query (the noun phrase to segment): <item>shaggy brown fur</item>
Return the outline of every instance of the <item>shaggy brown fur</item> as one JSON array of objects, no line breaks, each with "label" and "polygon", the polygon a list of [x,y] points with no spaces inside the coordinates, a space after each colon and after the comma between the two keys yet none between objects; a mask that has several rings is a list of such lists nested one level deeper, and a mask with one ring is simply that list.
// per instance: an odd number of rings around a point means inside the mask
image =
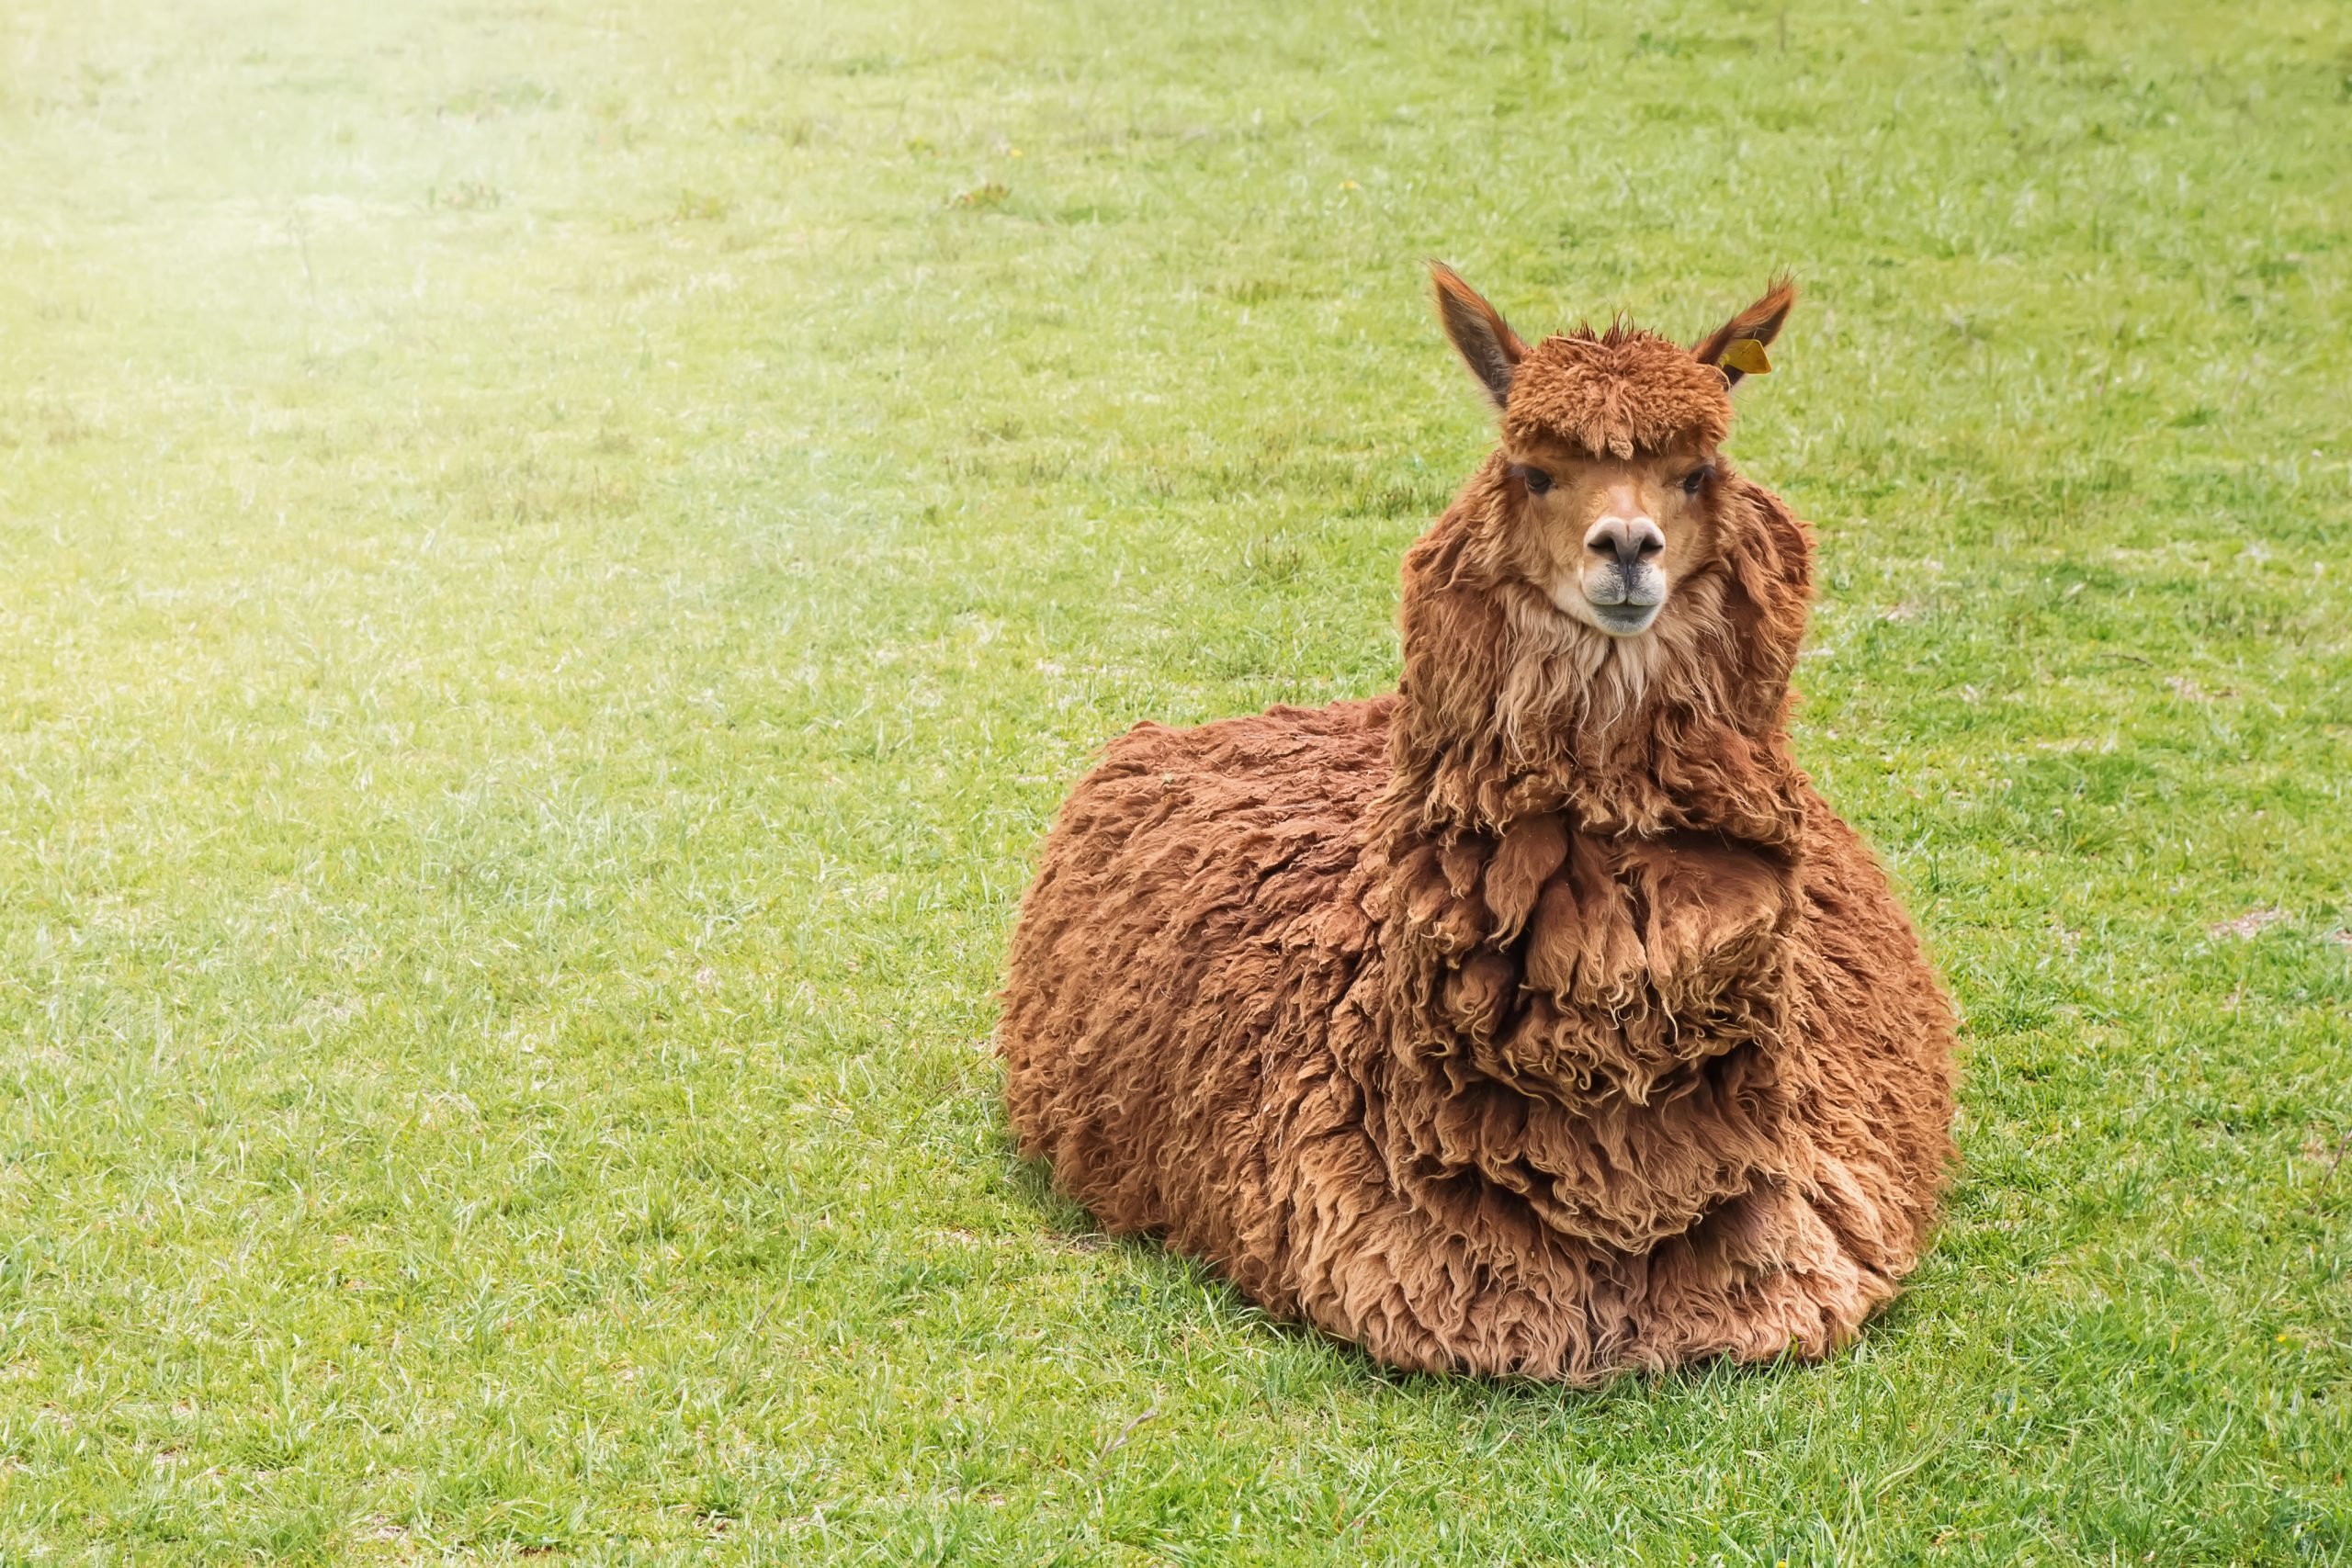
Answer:
[{"label": "shaggy brown fur", "polygon": [[[1584,1381],[1710,1356],[1826,1355],[1893,1294],[1924,1244],[1950,1151],[1951,1028],[1946,1002],[1877,864],[1793,765],[1787,741],[1788,682],[1805,625],[1812,539],[1779,500],[1717,463],[1704,502],[1712,536],[1648,631],[1619,640],[1563,615],[1516,568],[1525,497],[1498,452],[1408,554],[1404,567],[1402,681],[1396,695],[1174,729],[1145,723],[1117,740],[1065,804],[1018,919],[999,1041],[1022,1145],[1113,1230],[1154,1233],[1225,1270],[1250,1296],[1402,1366]],[[1730,428],[1729,376],[1712,363],[1736,338],[1771,339],[1792,298],[1785,283],[1691,351],[1623,327],[1522,344],[1487,304],[1441,268],[1440,312],[1499,407],[1506,447],[1541,441],[1602,457],[1715,445]]]}]

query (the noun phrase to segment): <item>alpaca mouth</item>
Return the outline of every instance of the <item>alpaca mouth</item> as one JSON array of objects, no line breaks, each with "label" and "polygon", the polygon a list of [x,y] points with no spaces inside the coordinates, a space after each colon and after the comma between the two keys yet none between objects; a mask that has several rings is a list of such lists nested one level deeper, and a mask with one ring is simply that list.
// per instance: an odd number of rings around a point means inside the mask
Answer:
[{"label": "alpaca mouth", "polygon": [[1626,603],[1609,604],[1593,604],[1588,599],[1588,605],[1596,624],[1604,632],[1615,637],[1633,637],[1647,629],[1662,608],[1661,604],[1640,604]]}]

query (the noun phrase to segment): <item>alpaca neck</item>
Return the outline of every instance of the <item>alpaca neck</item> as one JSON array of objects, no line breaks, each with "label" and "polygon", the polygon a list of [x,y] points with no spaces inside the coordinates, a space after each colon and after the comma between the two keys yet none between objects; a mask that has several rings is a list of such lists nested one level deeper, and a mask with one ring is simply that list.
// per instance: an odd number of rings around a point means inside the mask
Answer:
[{"label": "alpaca neck", "polygon": [[[1614,672],[1570,635],[1545,645],[1502,623],[1487,646],[1515,654],[1481,661],[1445,639],[1415,640],[1409,603],[1407,665],[1390,732],[1391,776],[1369,842],[1398,1070],[1437,1074],[1460,1113],[1510,1126],[1529,1100],[1609,1114],[1694,1091],[1709,1073],[1753,1070],[1756,1047],[1775,1036],[1802,837],[1803,784],[1786,748],[1786,683],[1751,682],[1736,705],[1705,667],[1693,675],[1667,662]],[[1445,627],[1478,624],[1459,614],[1421,618]],[[1637,645],[1604,645],[1608,659]]]},{"label": "alpaca neck", "polygon": [[[1804,1068],[1782,1023],[1798,920],[1805,786],[1787,747],[1788,681],[1804,629],[1810,545],[1804,527],[1776,499],[1732,476],[1717,502],[1724,555],[1675,584],[1661,619],[1638,638],[1617,644],[1569,619],[1502,559],[1491,485],[1477,478],[1407,557],[1400,621],[1405,663],[1389,731],[1390,778],[1365,841],[1366,908],[1375,919],[1385,1005],[1364,1071],[1382,1087],[1379,1137],[1391,1173],[1437,1207],[1467,1191],[1479,1208],[1630,1249],[1687,1225],[1773,1157],[1770,1128],[1797,1094]],[[1747,1155],[1692,1161],[1694,1148]]]},{"label": "alpaca neck", "polygon": [[1385,830],[1399,850],[1420,839],[1446,840],[1469,833],[1499,838],[1525,818],[1559,815],[1581,833],[1650,838],[1679,832],[1713,834],[1786,852],[1795,849],[1804,807],[1784,728],[1785,692],[1762,694],[1763,724],[1752,724],[1634,662],[1642,652],[1604,648],[1596,671],[1586,673],[1583,648],[1510,670],[1479,690],[1452,672],[1417,671],[1408,659],[1390,740],[1391,783],[1381,811]]}]

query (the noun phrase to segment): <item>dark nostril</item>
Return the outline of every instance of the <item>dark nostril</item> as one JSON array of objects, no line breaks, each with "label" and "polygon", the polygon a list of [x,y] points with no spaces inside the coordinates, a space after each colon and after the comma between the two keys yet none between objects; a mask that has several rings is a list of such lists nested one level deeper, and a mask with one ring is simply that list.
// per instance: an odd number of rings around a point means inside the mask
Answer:
[{"label": "dark nostril", "polygon": [[1620,540],[1616,536],[1601,535],[1589,539],[1588,547],[1594,553],[1607,558],[1616,559],[1620,552]]},{"label": "dark nostril", "polygon": [[1644,537],[1639,547],[1638,552],[1641,557],[1645,558],[1660,553],[1664,547],[1661,539],[1654,536]]}]

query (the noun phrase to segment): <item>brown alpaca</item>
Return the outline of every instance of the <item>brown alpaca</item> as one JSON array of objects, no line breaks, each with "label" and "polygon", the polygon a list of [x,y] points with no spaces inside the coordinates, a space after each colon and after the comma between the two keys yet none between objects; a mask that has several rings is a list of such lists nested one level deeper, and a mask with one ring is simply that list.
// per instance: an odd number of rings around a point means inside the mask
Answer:
[{"label": "brown alpaca", "polygon": [[1790,675],[1806,623],[1812,544],[1806,525],[1720,457],[1741,374],[1758,370],[1794,298],[1785,281],[1691,350],[1620,325],[1523,344],[1487,303],[1442,266],[1434,276],[1447,333],[1500,411],[1501,444],[1405,558],[1402,677],[1394,695],[1172,729],[1143,723],[1116,741],[1065,804],[1018,918],[999,1039],[1021,1144],[1112,1230],[1152,1233],[1216,1266],[1269,1311],[1303,1318],[1395,1365],[1585,1382],[1703,1357],[1823,1356],[1849,1338],[1917,1260],[1950,1153],[1952,1032],[1946,1000],[1875,861],[1794,766],[1786,736]]}]

